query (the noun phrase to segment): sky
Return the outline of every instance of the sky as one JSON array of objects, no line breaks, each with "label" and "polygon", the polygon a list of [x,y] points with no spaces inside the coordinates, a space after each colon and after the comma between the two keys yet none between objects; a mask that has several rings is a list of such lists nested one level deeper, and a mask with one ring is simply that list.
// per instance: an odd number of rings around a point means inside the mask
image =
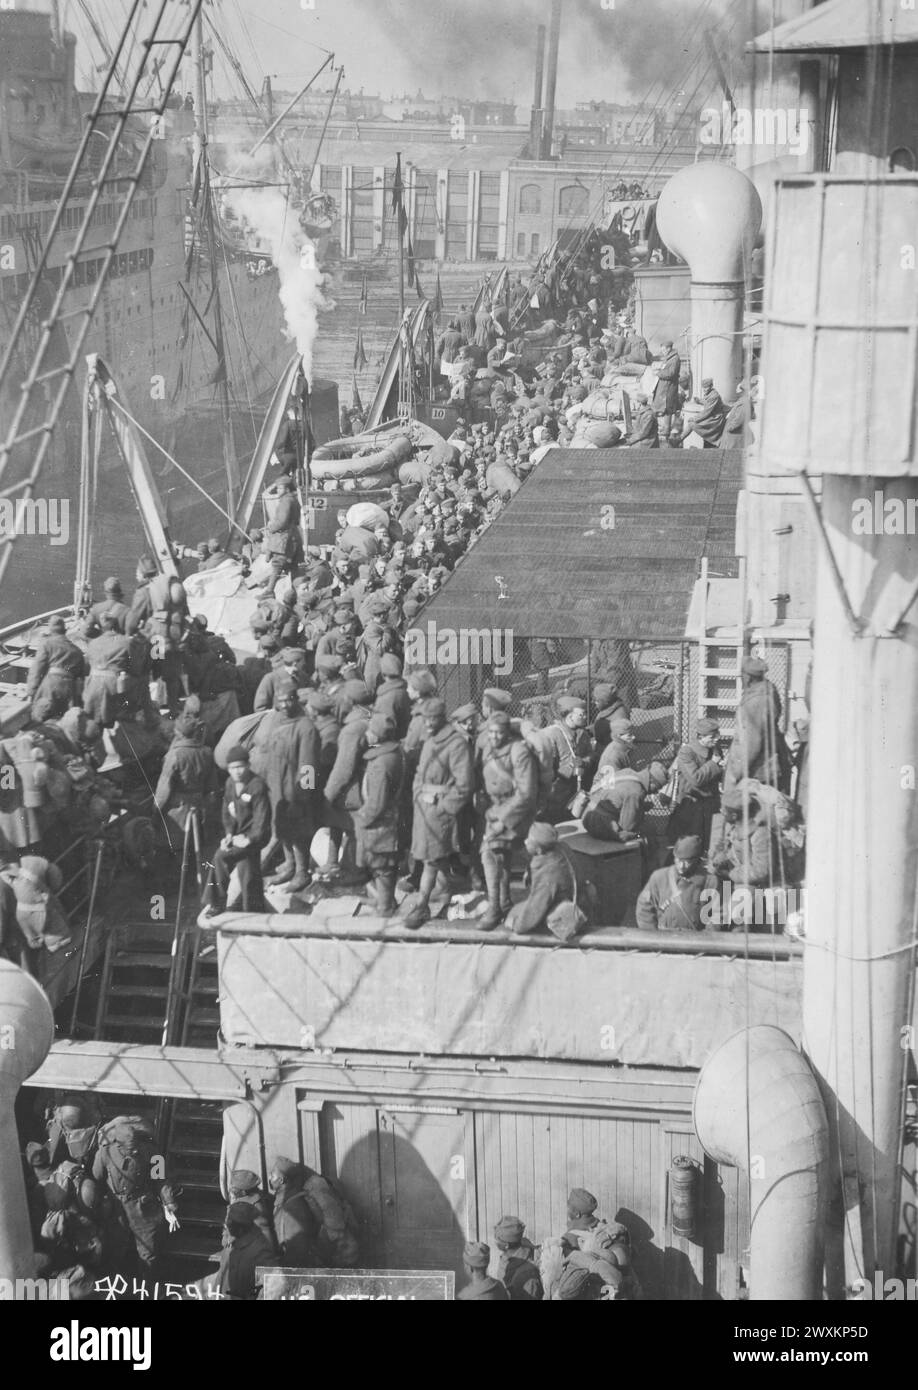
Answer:
[{"label": "sky", "polygon": [[[304,84],[329,50],[345,70],[343,87],[388,96],[421,90],[428,96],[455,94],[472,98],[515,101],[524,120],[532,100],[536,25],[549,22],[551,0],[269,0],[206,0],[207,5],[256,88],[268,72],[277,88],[291,91]],[[751,0],[563,0],[557,102],[566,109],[583,100],[630,101],[676,88],[690,76],[690,62],[704,52],[703,27],[714,22],[728,67],[732,64],[738,37],[746,38]],[[117,17],[126,13],[128,0],[89,0],[96,20],[111,39],[118,31]],[[81,40],[78,62],[87,71],[88,27],[76,0],[62,0],[65,23]],[[216,87],[218,97],[241,94],[226,82],[226,64],[219,58]],[[32,0],[28,8],[48,8],[48,0]]]}]

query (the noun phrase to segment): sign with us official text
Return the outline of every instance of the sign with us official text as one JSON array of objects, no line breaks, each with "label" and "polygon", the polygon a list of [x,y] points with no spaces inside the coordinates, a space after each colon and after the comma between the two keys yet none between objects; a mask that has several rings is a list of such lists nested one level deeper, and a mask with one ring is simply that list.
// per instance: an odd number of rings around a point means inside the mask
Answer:
[{"label": "sign with us official text", "polygon": [[297,1269],[270,1267],[258,1267],[257,1278],[263,1285],[265,1301],[452,1301],[454,1297],[455,1276],[452,1271]]}]

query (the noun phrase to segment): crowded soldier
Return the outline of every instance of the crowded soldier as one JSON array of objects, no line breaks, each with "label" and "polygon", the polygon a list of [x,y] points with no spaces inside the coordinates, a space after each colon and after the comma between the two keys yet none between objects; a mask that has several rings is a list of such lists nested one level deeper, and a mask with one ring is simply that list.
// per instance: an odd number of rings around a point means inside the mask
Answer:
[{"label": "crowded soldier", "polygon": [[[52,618],[38,644],[29,680],[34,716],[76,736],[71,754],[88,759],[101,731],[152,713],[143,693],[159,677],[164,727],[174,735],[161,749],[153,806],[182,827],[215,790],[215,764],[201,715],[219,671],[234,681],[256,730],[228,747],[221,830],[205,895],[205,923],[226,909],[230,877],[237,871],[243,912],[264,911],[263,874],[275,852],[282,861],[268,880],[272,908],[324,879],[323,891],[367,886],[364,902],[374,916],[414,930],[434,921],[459,885],[485,889],[484,910],[469,922],[506,940],[537,933],[569,939],[552,914],[573,920],[579,911],[578,879],[559,826],[571,821],[595,839],[630,842],[648,838],[646,815],[668,774],[660,762],[639,765],[635,732],[640,706],[626,642],[621,673],[608,664],[578,686],[555,679],[565,657],[561,639],[533,640],[531,682],[547,713],[543,728],[521,728],[518,689],[488,688],[454,709],[438,692],[436,675],[408,659],[407,630],[552,447],[571,445],[579,428],[578,409],[614,361],[642,372],[651,365],[649,347],[611,295],[581,294],[562,276],[543,275],[531,288],[511,286],[509,323],[501,303],[461,314],[438,340],[443,367],[454,378],[465,349],[485,421],[459,423],[413,494],[395,487],[376,525],[354,527],[343,510],[333,548],[303,556],[295,489],[287,474],[279,480],[261,551],[269,571],[251,627],[258,655],[237,660],[221,637],[189,618],[183,586],[143,556],[131,606],[113,577],[76,629]],[[761,658],[746,656],[735,733],[725,759],[718,725],[702,718],[676,757],[677,789],[667,835],[674,862],[650,874],[634,907],[639,930],[703,931],[703,894],[715,887],[773,883],[779,858],[789,883],[802,873],[803,832],[792,806],[768,800],[768,790],[785,791],[789,764],[780,727],[780,701]],[[268,1181],[274,1205],[250,1172],[233,1173],[217,1286],[229,1298],[253,1299],[257,1263],[353,1267],[359,1256],[352,1219],[331,1184],[300,1164],[279,1157]],[[564,1270],[546,1297],[603,1298],[628,1285],[628,1240],[595,1216],[596,1199],[576,1188],[563,1244]],[[76,1260],[85,1250],[105,1199],[120,1209],[141,1261],[154,1259],[175,1209],[157,1194],[149,1230],[126,1211],[133,1198],[118,1188],[114,1139],[80,1204],[69,1202],[43,1238]],[[488,1276],[491,1250],[476,1242],[466,1246],[467,1298],[540,1300],[545,1282],[520,1218],[505,1217],[494,1228],[498,1277]],[[662,343],[653,395],[636,390],[628,445],[654,447],[682,429],[683,365],[672,343]],[[22,902],[34,864],[26,856],[18,874],[0,873],[3,954],[23,962],[51,944],[27,935]],[[566,355],[533,370],[522,361],[521,334],[541,330],[532,300],[567,324]],[[703,410],[691,427],[713,444],[724,402],[704,381]],[[33,1200],[43,1222],[58,1216],[43,1199],[49,1159],[35,1150]],[[329,833],[328,860],[313,867],[311,842],[320,827]],[[38,893],[53,897],[53,866],[43,859]],[[199,566],[205,574],[226,559],[214,541]],[[722,782],[724,827],[716,838]]]}]

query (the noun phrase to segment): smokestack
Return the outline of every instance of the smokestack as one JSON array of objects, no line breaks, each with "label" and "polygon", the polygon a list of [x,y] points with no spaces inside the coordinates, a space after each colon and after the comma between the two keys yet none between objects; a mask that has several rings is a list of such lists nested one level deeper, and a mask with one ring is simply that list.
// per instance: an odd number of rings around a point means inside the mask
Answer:
[{"label": "smokestack", "polygon": [[540,24],[537,29],[537,40],[534,96],[531,114],[530,127],[529,150],[531,157],[538,158],[541,153],[543,109],[542,111],[542,96],[546,37],[546,27]]},{"label": "smokestack", "polygon": [[542,158],[551,158],[556,93],[558,56],[562,0],[552,0],[552,7],[549,40],[547,74],[546,73],[542,145],[540,153]]}]

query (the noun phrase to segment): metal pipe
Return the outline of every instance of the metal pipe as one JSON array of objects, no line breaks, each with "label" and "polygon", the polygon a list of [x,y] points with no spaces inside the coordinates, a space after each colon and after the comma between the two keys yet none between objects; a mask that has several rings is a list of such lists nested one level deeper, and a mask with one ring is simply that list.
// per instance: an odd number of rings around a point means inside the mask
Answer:
[{"label": "metal pipe", "polygon": [[547,70],[545,82],[545,92],[543,126],[543,135],[541,144],[540,157],[544,159],[551,159],[555,107],[562,0],[552,0],[552,8],[550,25]]},{"label": "metal pipe", "polygon": [[817,1078],[789,1035],[772,1025],[756,1025],[730,1036],[708,1059],[699,1075],[693,1106],[694,1129],[706,1153],[717,1162],[738,1168],[747,1175],[750,1198],[751,1246],[751,1300],[814,1301],[822,1297],[823,1229],[828,1187],[829,1128]]},{"label": "metal pipe", "polygon": [[546,25],[539,25],[537,29],[536,61],[534,91],[530,122],[529,154],[533,158],[539,158],[541,150],[543,110],[542,103],[546,39]]}]

